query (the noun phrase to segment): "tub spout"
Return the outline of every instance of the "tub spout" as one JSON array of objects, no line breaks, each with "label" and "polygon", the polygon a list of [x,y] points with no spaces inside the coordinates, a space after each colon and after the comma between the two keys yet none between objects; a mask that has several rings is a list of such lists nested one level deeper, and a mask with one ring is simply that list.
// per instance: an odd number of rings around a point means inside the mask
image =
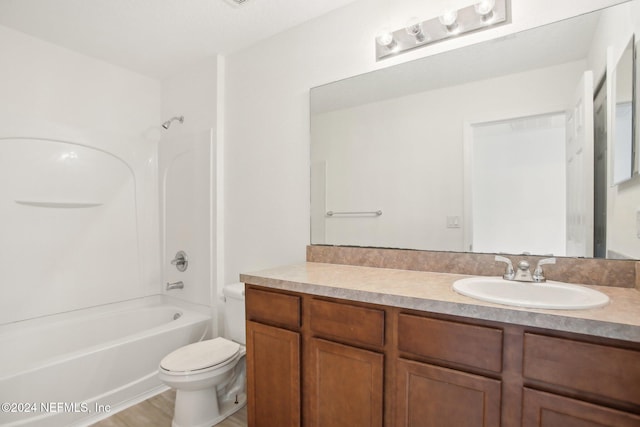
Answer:
[{"label": "tub spout", "polygon": [[181,289],[185,288],[184,287],[184,283],[181,281],[176,281],[178,282],[170,283],[168,282],[166,286],[166,290]]}]

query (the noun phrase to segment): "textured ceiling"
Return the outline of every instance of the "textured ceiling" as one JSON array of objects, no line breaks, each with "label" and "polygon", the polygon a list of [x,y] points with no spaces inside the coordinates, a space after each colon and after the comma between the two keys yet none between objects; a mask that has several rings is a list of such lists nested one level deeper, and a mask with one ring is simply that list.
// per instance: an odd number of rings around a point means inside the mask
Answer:
[{"label": "textured ceiling", "polygon": [[81,53],[157,78],[167,77],[179,71],[185,66],[215,54],[228,54],[352,2],[353,0],[248,0],[243,6],[231,6],[229,0],[0,0],[0,24]]}]

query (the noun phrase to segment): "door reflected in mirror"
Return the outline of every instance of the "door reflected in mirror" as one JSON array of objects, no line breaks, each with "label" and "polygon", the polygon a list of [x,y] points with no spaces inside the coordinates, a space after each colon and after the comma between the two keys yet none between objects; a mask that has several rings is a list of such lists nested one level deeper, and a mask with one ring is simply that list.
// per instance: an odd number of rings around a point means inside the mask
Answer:
[{"label": "door reflected in mirror", "polygon": [[465,174],[470,180],[469,184],[470,192],[465,193],[465,205],[471,205],[471,220],[464,224],[472,232],[467,246],[473,251],[487,253],[500,252],[566,255],[566,158],[566,114],[562,112],[472,125],[471,141],[465,141],[465,149],[472,160]]}]

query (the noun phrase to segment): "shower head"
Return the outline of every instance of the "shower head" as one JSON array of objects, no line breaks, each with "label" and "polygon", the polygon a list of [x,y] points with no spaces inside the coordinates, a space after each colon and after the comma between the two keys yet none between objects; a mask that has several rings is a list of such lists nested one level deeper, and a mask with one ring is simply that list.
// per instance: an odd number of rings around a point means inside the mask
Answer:
[{"label": "shower head", "polygon": [[166,121],[162,124],[162,127],[165,129],[169,129],[169,126],[170,128],[172,122],[177,120],[178,121],[182,124],[184,121],[184,116],[176,116]]}]

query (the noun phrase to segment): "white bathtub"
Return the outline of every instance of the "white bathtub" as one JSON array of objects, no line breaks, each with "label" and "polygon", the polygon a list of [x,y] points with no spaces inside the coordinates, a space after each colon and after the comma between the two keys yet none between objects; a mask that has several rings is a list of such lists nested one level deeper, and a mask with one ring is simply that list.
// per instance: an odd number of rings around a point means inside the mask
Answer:
[{"label": "white bathtub", "polygon": [[161,359],[174,349],[209,336],[211,317],[197,310],[182,308],[158,296],[136,301],[79,311],[0,326],[0,426],[53,426],[86,425],[108,416],[116,411],[167,389],[156,377],[157,368]]}]

